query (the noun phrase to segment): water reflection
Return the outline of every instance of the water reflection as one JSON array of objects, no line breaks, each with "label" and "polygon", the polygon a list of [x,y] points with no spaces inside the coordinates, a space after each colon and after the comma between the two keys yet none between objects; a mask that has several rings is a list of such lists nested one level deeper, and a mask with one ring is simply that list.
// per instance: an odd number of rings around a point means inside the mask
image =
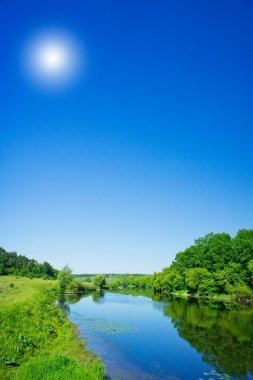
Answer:
[{"label": "water reflection", "polygon": [[89,297],[90,295],[90,293],[84,293],[86,294],[79,293],[77,294],[68,294],[64,295],[64,299],[70,304],[75,304],[81,300],[83,298]]},{"label": "water reflection", "polygon": [[57,304],[60,309],[61,309],[65,316],[68,316],[70,313],[70,308],[68,300],[66,299],[64,295],[59,295],[57,299]]},{"label": "water reflection", "polygon": [[209,300],[198,301],[192,298],[180,298],[170,295],[166,296],[159,294],[154,294],[149,290],[142,292],[136,290],[124,293],[146,296],[158,301],[170,301],[168,305],[164,306],[163,302],[152,304],[157,309],[163,309],[163,316],[170,317],[174,326],[177,330],[180,337],[184,339],[201,354],[202,360],[215,368],[218,373],[226,373],[231,376],[240,379],[245,379],[253,374],[253,308],[242,304]]},{"label": "water reflection", "polygon": [[100,292],[96,292],[92,293],[92,298],[93,302],[98,303],[98,304],[102,302],[105,295],[105,292],[101,291]]},{"label": "water reflection", "polygon": [[164,308],[164,315],[170,317],[180,337],[188,341],[192,347],[196,349],[202,356],[202,360],[214,367],[220,373],[226,373],[239,379],[247,378],[247,375],[253,374],[253,311],[249,307],[242,310],[221,310],[221,306],[214,308],[199,302],[186,300],[179,300],[172,302]]}]

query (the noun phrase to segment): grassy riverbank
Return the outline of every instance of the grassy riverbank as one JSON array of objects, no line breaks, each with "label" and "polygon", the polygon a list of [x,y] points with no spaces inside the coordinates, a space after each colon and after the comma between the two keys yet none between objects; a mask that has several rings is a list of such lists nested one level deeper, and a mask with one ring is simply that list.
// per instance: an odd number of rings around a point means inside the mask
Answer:
[{"label": "grassy riverbank", "polygon": [[0,322],[1,326],[0,337],[1,341],[0,350],[0,378],[7,380],[78,380],[97,380],[105,378],[102,364],[93,354],[84,349],[84,344],[77,337],[78,333],[74,325],[69,322],[62,312],[55,304],[55,282],[39,279],[17,278],[9,276],[0,276]]},{"label": "grassy riverbank", "polygon": [[234,294],[220,294],[209,296],[205,295],[191,294],[186,292],[188,291],[183,291],[173,292],[163,292],[163,294],[173,295],[173,296],[185,298],[205,299],[209,300],[209,299],[214,301],[221,302],[231,302],[239,304],[241,303],[246,304],[252,304],[253,302],[253,298],[245,297],[241,293],[240,295]]}]

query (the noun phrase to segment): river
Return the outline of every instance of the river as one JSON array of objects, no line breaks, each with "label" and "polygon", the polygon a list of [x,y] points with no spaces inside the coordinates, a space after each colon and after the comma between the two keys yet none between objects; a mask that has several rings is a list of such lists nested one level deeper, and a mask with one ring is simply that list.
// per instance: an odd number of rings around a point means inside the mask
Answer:
[{"label": "river", "polygon": [[235,305],[210,302],[202,302],[191,299],[162,298],[151,294],[132,291],[133,294],[123,294],[108,292],[91,294],[83,296],[67,296],[62,305],[70,320],[77,325],[80,332],[80,338],[87,342],[87,349],[98,355],[104,364],[108,378],[114,380],[171,380],[248,379],[253,379],[253,309],[245,306],[235,307]]}]

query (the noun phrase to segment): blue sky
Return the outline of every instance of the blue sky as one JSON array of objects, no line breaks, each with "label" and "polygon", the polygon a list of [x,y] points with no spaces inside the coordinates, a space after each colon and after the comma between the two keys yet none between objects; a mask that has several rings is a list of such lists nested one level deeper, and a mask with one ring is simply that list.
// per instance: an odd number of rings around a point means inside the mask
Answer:
[{"label": "blue sky", "polygon": [[[0,246],[42,261],[46,260],[59,269],[68,263],[76,273],[109,272],[134,272],[151,273],[168,265],[176,253],[191,244],[194,239],[210,232],[227,232],[233,235],[241,228],[253,228],[253,107],[253,3],[249,0],[140,1],[132,0],[88,1],[80,0],[66,1],[46,0],[42,2],[3,0],[0,5],[1,63],[0,121],[1,135],[0,149],[1,195]],[[26,41],[43,28],[61,28],[72,34],[86,52],[85,64],[79,78],[70,86],[62,89],[46,91],[30,82],[22,70],[21,57]]]}]

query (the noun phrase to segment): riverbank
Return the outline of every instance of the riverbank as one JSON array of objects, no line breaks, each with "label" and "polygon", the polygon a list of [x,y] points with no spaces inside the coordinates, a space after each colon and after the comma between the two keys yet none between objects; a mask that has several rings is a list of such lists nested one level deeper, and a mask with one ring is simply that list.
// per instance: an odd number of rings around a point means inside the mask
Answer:
[{"label": "riverbank", "polygon": [[206,300],[204,299],[224,302],[233,302],[247,304],[251,304],[253,303],[253,299],[252,298],[242,297],[244,296],[239,297],[235,295],[231,294],[232,295],[215,295],[211,296],[205,295],[206,296],[195,294],[190,294],[185,291],[181,292],[163,292],[163,294],[172,295],[178,297],[182,297],[193,298],[198,300],[199,299]]},{"label": "riverbank", "polygon": [[104,372],[103,365],[96,356],[85,349],[85,344],[79,340],[77,328],[67,320],[63,313],[55,304],[55,281],[51,281],[39,279],[17,278],[13,276],[0,276],[0,322],[1,326],[0,337],[1,341],[0,352],[0,378],[6,380],[86,380],[104,380]]},{"label": "riverbank", "polygon": [[241,305],[253,305],[253,298],[243,297],[239,297],[234,294],[226,294],[214,295],[210,296],[206,295],[193,294],[187,293],[187,290],[178,291],[170,292],[162,291],[164,292],[156,292],[151,288],[129,287],[124,288],[118,289],[112,288],[114,289],[106,289],[106,290],[117,293],[126,294],[138,295],[140,294],[153,299],[157,299],[161,300],[166,299],[169,297],[180,298],[189,298],[197,300],[208,301],[213,302],[211,301],[222,303],[232,304],[240,306]]}]

